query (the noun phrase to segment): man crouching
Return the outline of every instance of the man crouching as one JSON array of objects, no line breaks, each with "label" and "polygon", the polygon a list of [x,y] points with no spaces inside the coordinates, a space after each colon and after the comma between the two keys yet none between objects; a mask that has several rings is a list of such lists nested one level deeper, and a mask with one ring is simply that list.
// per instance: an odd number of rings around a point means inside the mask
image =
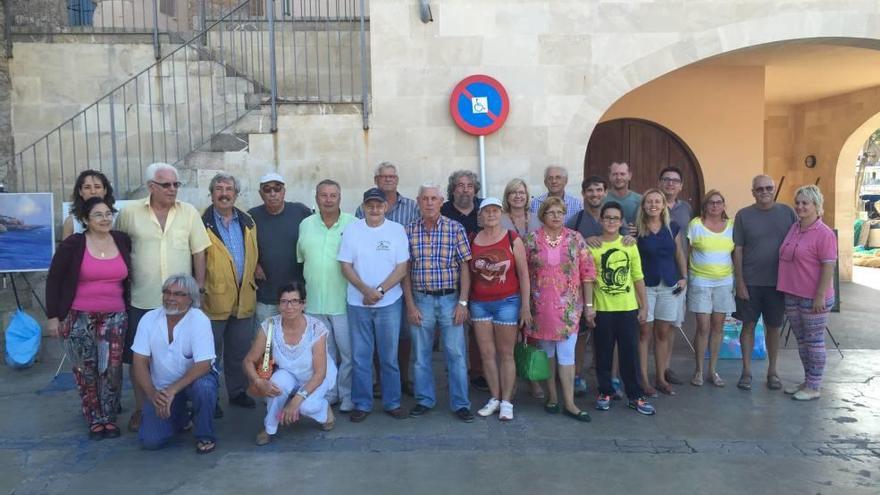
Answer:
[{"label": "man crouching", "polygon": [[[216,372],[212,367],[215,354],[210,320],[200,309],[200,290],[193,277],[183,274],[169,276],[162,286],[162,307],[147,312],[139,322],[132,349],[134,353],[132,370],[135,383],[145,391],[147,399],[143,409],[143,419],[139,432],[139,438],[145,450],[163,448],[174,435],[187,429],[191,420],[194,424],[197,454],[211,453],[215,448],[213,417],[218,385]],[[191,412],[187,410],[187,401],[191,402]]]}]

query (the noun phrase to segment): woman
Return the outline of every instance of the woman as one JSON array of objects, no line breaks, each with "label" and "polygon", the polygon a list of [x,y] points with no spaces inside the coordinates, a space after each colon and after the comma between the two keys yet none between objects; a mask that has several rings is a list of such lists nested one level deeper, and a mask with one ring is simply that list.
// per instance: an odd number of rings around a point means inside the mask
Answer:
[{"label": "woman", "polygon": [[547,413],[558,413],[560,409],[557,398],[556,379],[556,363],[563,391],[564,413],[577,420],[587,422],[591,420],[589,414],[579,409],[574,403],[575,347],[578,334],[579,321],[586,301],[588,320],[592,320],[594,315],[592,307],[592,285],[595,278],[595,268],[586,243],[580,233],[564,227],[566,208],[564,202],[556,197],[548,197],[539,208],[538,216],[543,226],[528,235],[525,242],[530,278],[531,301],[534,317],[531,325],[525,329],[526,335],[537,340],[550,359],[550,376],[546,383],[549,397],[544,407]]},{"label": "woman", "polygon": [[[328,431],[334,427],[334,415],[325,396],[335,383],[337,372],[335,364],[328,353],[327,342],[328,331],[322,322],[304,313],[306,294],[305,285],[299,282],[292,282],[281,287],[279,291],[279,314],[264,320],[243,363],[245,373],[250,381],[261,393],[269,398],[267,414],[264,419],[264,429],[257,434],[256,445],[267,445],[277,431],[279,424],[288,425],[298,421],[301,415],[310,417],[318,422],[323,430]],[[271,332],[271,355],[276,368],[269,381],[260,377],[255,368],[262,363],[270,328]]]},{"label": "woman", "polygon": [[837,254],[837,241],[833,231],[822,221],[824,197],[818,187],[809,184],[798,189],[795,196],[795,211],[800,221],[792,225],[780,248],[780,259],[778,273],[778,290],[785,294],[786,314],[798,342],[799,352],[806,378],[802,384],[785,388],[785,393],[791,394],[793,399],[804,401],[818,399],[826,357],[824,337],[828,314],[834,302],[834,290],[832,280]]},{"label": "woman", "polygon": [[[514,178],[506,185],[503,196],[502,205],[501,228],[515,231],[520,238],[524,239],[530,233],[538,229],[541,224],[537,217],[529,211],[529,204],[531,199],[526,182],[519,178]],[[529,380],[530,395],[536,399],[543,400],[545,396],[539,382]],[[514,383],[514,394],[516,388]]]},{"label": "woman", "polygon": [[[670,360],[668,342],[673,323],[677,320],[682,294],[687,285],[687,266],[683,251],[680,227],[677,223],[671,221],[665,195],[657,189],[650,189],[643,194],[636,221],[638,250],[641,261],[646,289],[647,303],[646,321],[641,324],[639,340],[640,376],[644,392],[649,396],[656,396],[658,390],[667,395],[675,395],[674,391],[664,376]],[[648,379],[648,353],[652,335],[655,339],[655,369],[657,390],[650,386]]]},{"label": "woman", "polygon": [[623,209],[619,203],[611,201],[604,203],[599,213],[602,226],[601,245],[589,248],[597,264],[596,288],[593,300],[596,309],[595,318],[595,336],[596,366],[599,392],[595,407],[603,412],[610,409],[612,398],[616,391],[612,384],[612,367],[615,344],[617,348],[620,375],[623,380],[629,407],[644,415],[655,415],[655,407],[646,399],[638,381],[638,326],[646,320],[647,300],[638,247],[624,243],[620,228],[624,221]]},{"label": "woman", "polygon": [[523,242],[516,233],[501,226],[502,202],[496,198],[488,197],[481,202],[478,217],[483,229],[471,239],[472,259],[468,262],[471,273],[470,314],[482,360],[484,375],[488,382],[491,396],[487,404],[477,412],[481,417],[487,417],[499,411],[499,421],[513,420],[513,406],[511,401],[516,377],[514,354],[518,326],[530,325],[532,320],[529,300],[530,292],[527,261]]},{"label": "woman", "polygon": [[115,201],[113,194],[113,190],[108,179],[102,172],[93,170],[85,170],[79,174],[75,182],[74,190],[71,196],[72,203],[67,217],[62,224],[62,239],[65,239],[74,233],[82,233],[84,229],[84,224],[74,221],[74,218],[80,218],[79,214],[83,207],[85,201],[93,197],[105,198],[109,206],[113,208]]},{"label": "woman", "polygon": [[537,217],[529,212],[528,204],[529,206],[530,197],[526,183],[522,179],[516,178],[508,182],[504,191],[502,205],[503,212],[500,223],[502,229],[515,231],[520,238],[524,239],[526,235],[536,230],[540,227],[540,223]]},{"label": "woman", "polygon": [[733,267],[733,221],[728,218],[725,209],[725,200],[718,190],[710,190],[704,197],[701,204],[702,215],[692,220],[689,225],[687,236],[690,242],[689,287],[687,298],[688,309],[696,315],[697,328],[694,340],[696,369],[690,384],[702,387],[704,380],[703,363],[708,340],[710,355],[708,381],[717,387],[724,387],[724,382],[716,370],[723,334],[723,325],[726,314],[735,311]]},{"label": "woman", "polygon": [[89,437],[94,440],[119,437],[120,431],[116,424],[122,381],[122,352],[127,323],[126,308],[129,301],[131,240],[126,234],[111,230],[114,211],[108,198],[94,197],[83,202],[77,212],[77,220],[85,226],[85,232],[71,235],[59,245],[51,264],[46,284],[48,330],[51,335],[62,337],[65,350],[73,365],[73,372],[82,401],[82,411],[89,426]]}]

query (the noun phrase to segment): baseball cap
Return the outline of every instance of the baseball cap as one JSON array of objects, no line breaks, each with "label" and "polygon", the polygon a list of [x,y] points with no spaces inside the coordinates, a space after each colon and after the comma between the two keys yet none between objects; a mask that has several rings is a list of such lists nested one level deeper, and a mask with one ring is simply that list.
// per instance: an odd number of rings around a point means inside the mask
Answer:
[{"label": "baseball cap", "polygon": [[280,174],[274,172],[270,172],[262,176],[260,180],[260,185],[270,182],[278,182],[282,184],[286,184],[283,178]]},{"label": "baseball cap", "polygon": [[373,187],[364,192],[363,197],[363,202],[367,202],[368,200],[372,200],[376,199],[380,200],[384,202],[388,200],[387,199],[385,193],[381,189]]},{"label": "baseball cap", "polygon": [[503,204],[498,198],[492,197],[485,197],[481,202],[479,208],[481,210],[487,206],[496,206],[503,209]]}]

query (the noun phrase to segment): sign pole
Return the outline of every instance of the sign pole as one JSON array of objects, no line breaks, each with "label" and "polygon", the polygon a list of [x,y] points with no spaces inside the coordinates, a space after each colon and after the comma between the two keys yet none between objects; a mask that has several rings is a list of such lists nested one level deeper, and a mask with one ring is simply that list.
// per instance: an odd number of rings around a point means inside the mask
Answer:
[{"label": "sign pole", "polygon": [[488,186],[486,176],[485,148],[485,135],[478,135],[479,163],[480,179],[482,186],[481,191],[484,197],[488,196]]}]

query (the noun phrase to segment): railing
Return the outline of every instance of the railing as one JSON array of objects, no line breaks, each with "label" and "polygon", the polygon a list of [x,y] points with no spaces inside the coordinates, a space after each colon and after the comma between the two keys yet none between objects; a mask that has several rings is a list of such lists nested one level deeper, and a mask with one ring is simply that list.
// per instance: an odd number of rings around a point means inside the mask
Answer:
[{"label": "railing", "polygon": [[53,191],[57,201],[67,196],[77,174],[87,168],[101,170],[107,174],[122,198],[141,186],[143,170],[153,162],[177,163],[232,125],[247,112],[246,99],[255,91],[253,83],[205,56],[201,38],[206,34],[210,36],[230,17],[247,7],[246,3],[207,26],[206,30],[163,57],[158,62],[132,77],[51,131],[41,139],[14,154],[10,169],[14,171],[14,190],[20,192]]}]

